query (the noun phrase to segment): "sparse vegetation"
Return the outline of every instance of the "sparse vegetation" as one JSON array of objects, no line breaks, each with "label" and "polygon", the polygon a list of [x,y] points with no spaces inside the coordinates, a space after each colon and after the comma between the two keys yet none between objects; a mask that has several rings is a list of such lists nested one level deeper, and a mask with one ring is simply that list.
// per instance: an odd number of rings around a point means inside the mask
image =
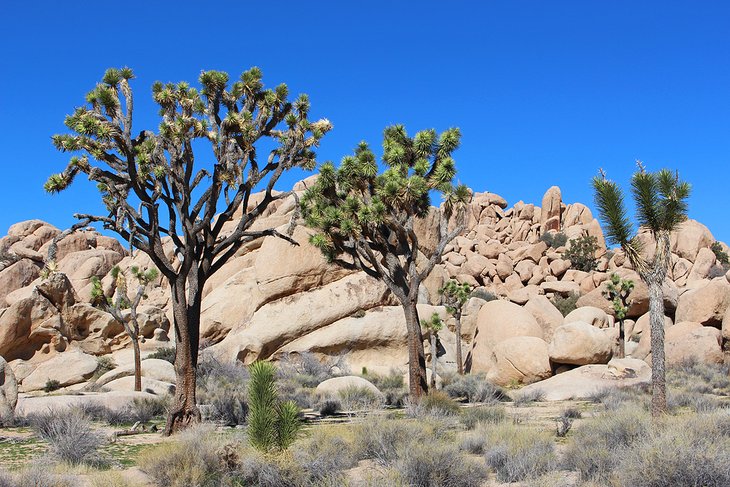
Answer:
[{"label": "sparse vegetation", "polygon": [[509,400],[509,396],[500,388],[487,380],[484,375],[478,374],[470,374],[466,375],[453,377],[444,387],[444,390],[451,398],[464,400],[469,403],[494,403]]},{"label": "sparse vegetation", "polygon": [[80,410],[73,408],[48,412],[31,416],[29,421],[35,433],[49,444],[49,451],[55,458],[72,465],[78,465],[84,463],[99,463],[98,450],[103,443],[102,436],[94,430],[90,422]]},{"label": "sparse vegetation", "polygon": [[174,364],[175,356],[175,347],[161,347],[147,357],[148,358],[159,359],[167,361]]},{"label": "sparse vegetation", "polygon": [[582,271],[587,272],[593,271],[597,269],[598,262],[596,258],[596,253],[599,249],[596,236],[584,235],[570,241],[566,250],[563,254],[563,258],[571,261],[571,268]]},{"label": "sparse vegetation", "polygon": [[61,388],[61,385],[59,381],[55,379],[48,379],[45,384],[43,389],[45,393],[49,393],[57,390]]},{"label": "sparse vegetation", "polygon": [[580,295],[576,293],[572,293],[564,297],[559,294],[555,294],[553,298],[551,299],[551,303],[559,310],[564,317],[577,308],[577,302],[580,297]]},{"label": "sparse vegetation", "polygon": [[493,406],[470,407],[463,411],[460,417],[461,422],[469,431],[480,425],[498,424],[506,420],[507,416],[505,407],[501,405],[497,405]]},{"label": "sparse vegetation", "polygon": [[715,241],[710,247],[715,255],[717,262],[727,270],[730,266],[730,258],[726,252],[724,251],[722,246],[719,242]]},{"label": "sparse vegetation", "polygon": [[515,482],[535,478],[546,473],[555,467],[557,459],[552,438],[548,434],[529,427],[504,423],[484,430],[487,444],[485,455],[487,465],[494,469],[500,482]]},{"label": "sparse vegetation", "polygon": [[566,235],[562,232],[546,232],[540,236],[539,240],[546,243],[549,248],[557,249],[566,245],[568,239]]}]

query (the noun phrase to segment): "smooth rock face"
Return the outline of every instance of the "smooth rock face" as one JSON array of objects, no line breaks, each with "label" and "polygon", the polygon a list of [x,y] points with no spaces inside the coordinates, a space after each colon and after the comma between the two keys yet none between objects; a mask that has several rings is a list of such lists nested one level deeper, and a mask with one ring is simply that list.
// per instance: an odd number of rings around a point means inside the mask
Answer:
[{"label": "smooth rock face", "polygon": [[701,288],[685,292],[680,296],[675,318],[677,322],[685,321],[696,322],[705,325],[720,326],[726,311],[730,305],[730,284],[723,278],[719,278],[711,281],[708,285]]},{"label": "smooth rock face", "polygon": [[18,385],[13,371],[3,357],[0,357],[0,426],[2,426],[7,422],[13,418],[18,398]]},{"label": "smooth rock face", "polygon": [[665,343],[666,365],[674,365],[690,360],[710,364],[723,364],[723,355],[721,347],[721,333],[718,329],[697,323],[685,322],[680,322],[666,330]]},{"label": "smooth rock face", "polygon": [[76,395],[27,396],[21,396],[18,401],[17,412],[20,415],[25,415],[43,413],[50,411],[62,411],[71,408],[87,405],[100,405],[109,408],[114,411],[120,411],[132,404],[135,399],[152,399],[157,396],[144,392],[135,392],[130,390],[125,391],[94,393],[87,393]]},{"label": "smooth rock face", "polygon": [[487,374],[487,379],[496,384],[502,386],[514,384],[530,384],[547,378],[552,375],[547,343],[539,338],[526,336],[509,338],[496,344],[493,349],[494,359],[494,365]]},{"label": "smooth rock face", "polygon": [[48,380],[57,380],[62,388],[63,387],[83,382],[92,376],[96,370],[98,364],[96,357],[84,353],[78,350],[69,350],[42,363],[28,376],[23,380],[20,389],[24,392],[39,390],[43,389]]},{"label": "smooth rock face", "polygon": [[572,322],[561,326],[556,329],[553,338],[548,347],[550,359],[553,363],[577,365],[598,364],[605,364],[612,358],[614,342],[610,333],[616,330],[602,330],[584,322]]},{"label": "smooth rock face", "polygon": [[540,223],[541,233],[545,233],[551,230],[560,230],[561,204],[561,193],[560,188],[556,186],[551,186],[543,196],[541,210]]},{"label": "smooth rock face", "polygon": [[690,261],[694,262],[699,250],[704,247],[710,247],[715,240],[708,228],[702,224],[694,220],[689,219],[679,224],[677,231],[672,232],[671,237],[671,248],[672,252]]},{"label": "smooth rock face", "polygon": [[343,376],[341,377],[336,377],[325,380],[316,387],[316,392],[337,396],[340,392],[350,388],[364,388],[376,394],[380,394],[379,389],[369,381],[361,377],[355,376]]},{"label": "smooth rock face", "polygon": [[[141,361],[141,376],[144,377],[174,384],[176,380],[174,366],[165,360],[148,358]],[[118,367],[105,373],[96,380],[96,384],[102,386],[112,381],[120,378],[134,375],[134,365],[129,365],[122,367]]]},{"label": "smooth rock face", "polygon": [[[142,391],[159,396],[164,395],[172,395],[175,391],[175,383],[164,382],[146,377],[142,377]],[[134,391],[134,383],[135,381],[133,376],[126,376],[110,381],[103,386],[103,391]]]},{"label": "smooth rock face", "polygon": [[552,339],[555,329],[563,324],[564,317],[548,298],[543,295],[539,295],[531,298],[526,304],[524,308],[532,314],[540,325],[543,331],[544,339],[548,342]]},{"label": "smooth rock face", "polygon": [[613,316],[609,315],[599,308],[588,306],[575,309],[566,316],[563,321],[564,324],[575,322],[583,322],[588,323],[597,328],[608,328],[612,327],[614,323]]}]

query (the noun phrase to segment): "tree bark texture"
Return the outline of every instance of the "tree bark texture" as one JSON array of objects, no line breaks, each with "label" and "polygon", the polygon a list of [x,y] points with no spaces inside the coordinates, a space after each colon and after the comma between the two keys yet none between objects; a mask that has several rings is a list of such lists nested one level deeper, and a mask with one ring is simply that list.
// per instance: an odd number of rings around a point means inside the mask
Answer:
[{"label": "tree bark texture", "polygon": [[411,299],[404,307],[408,336],[409,368],[409,392],[412,400],[417,401],[428,392],[425,357],[422,334],[415,299]]},{"label": "tree bark texture", "polygon": [[186,294],[186,283],[184,277],[179,277],[172,286],[174,324],[176,336],[176,349],[174,366],[176,375],[176,383],[175,400],[169,414],[164,432],[166,437],[188,427],[201,421],[201,415],[196,403],[196,379],[198,356],[200,320],[200,305],[202,297],[202,286],[199,288],[195,279],[188,283],[189,303]]},{"label": "tree bark texture", "polygon": [[652,397],[651,410],[652,416],[657,417],[667,412],[666,391],[665,364],[665,355],[664,340],[665,336],[664,323],[664,308],[662,286],[662,282],[656,278],[649,280],[648,284],[650,312],[652,381]]},{"label": "tree bark texture", "polygon": [[459,310],[455,315],[455,323],[456,345],[456,357],[458,373],[462,376],[464,373],[464,369],[462,353],[461,334],[461,311]]},{"label": "tree bark texture", "polygon": [[431,373],[430,388],[435,391],[436,388],[436,380],[437,358],[437,336],[435,332],[431,331],[430,343],[431,345]]},{"label": "tree bark texture", "polygon": [[619,337],[618,358],[625,358],[625,333],[624,318],[619,321]]}]

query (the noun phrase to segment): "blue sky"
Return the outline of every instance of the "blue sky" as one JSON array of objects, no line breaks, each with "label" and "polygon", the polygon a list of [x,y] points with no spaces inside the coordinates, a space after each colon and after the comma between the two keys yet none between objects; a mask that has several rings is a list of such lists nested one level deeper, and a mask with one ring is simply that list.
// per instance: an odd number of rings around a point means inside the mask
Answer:
[{"label": "blue sky", "polygon": [[[63,228],[72,224],[72,213],[101,210],[93,185],[81,178],[61,196],[46,196],[41,186],[49,174],[62,170],[68,159],[51,146],[50,135],[64,131],[63,120],[97,82],[107,67],[131,66],[135,71],[136,131],[158,126],[149,88],[153,81],[196,81],[201,69],[223,69],[235,77],[251,66],[260,66],[269,87],[285,81],[293,93],[310,93],[313,117],[328,117],[336,128],[322,141],[320,160],[338,160],[363,139],[379,148],[383,127],[401,122],[412,132],[425,128],[459,126],[464,136],[456,157],[460,181],[479,191],[493,191],[505,197],[511,205],[520,200],[539,204],[547,187],[559,184],[566,202],[580,201],[593,207],[590,180],[600,166],[626,187],[636,159],[642,159],[649,169],[672,168],[693,185],[689,216],[705,223],[719,240],[730,241],[730,222],[726,212],[730,140],[730,2],[550,1],[454,2],[245,2],[153,2],[121,2],[4,2],[0,23],[1,74],[0,79],[0,163],[4,173],[0,195],[0,235],[15,221],[39,217]],[[282,177],[280,189],[287,189],[302,173]]]}]

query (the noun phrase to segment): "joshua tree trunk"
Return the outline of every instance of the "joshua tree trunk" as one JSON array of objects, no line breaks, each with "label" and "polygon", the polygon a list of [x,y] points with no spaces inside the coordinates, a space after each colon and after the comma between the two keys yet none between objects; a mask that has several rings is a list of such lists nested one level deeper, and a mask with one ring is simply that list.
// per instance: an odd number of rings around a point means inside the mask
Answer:
[{"label": "joshua tree trunk", "polygon": [[665,367],[664,330],[664,308],[662,286],[662,281],[655,277],[647,280],[649,296],[650,314],[651,345],[652,389],[652,401],[651,408],[652,416],[656,417],[661,415],[667,411],[666,394]]},{"label": "joshua tree trunk", "polygon": [[417,401],[428,392],[427,378],[425,373],[426,369],[424,348],[423,347],[423,339],[416,305],[417,301],[415,297],[409,297],[408,301],[403,305],[404,309],[408,334],[409,370],[409,391],[411,398]]},{"label": "joshua tree trunk", "polygon": [[430,383],[430,388],[435,391],[436,387],[436,380],[437,358],[437,333],[432,330],[430,339],[431,349],[431,371],[432,373]]},{"label": "joshua tree trunk", "polygon": [[461,376],[464,374],[463,360],[462,356],[461,335],[461,311],[459,310],[455,315],[455,323],[456,345],[456,357],[458,372]]},{"label": "joshua tree trunk", "polygon": [[135,373],[134,378],[135,376],[135,391],[139,392],[142,390],[141,371],[141,366],[140,349],[139,344],[138,337],[133,337],[133,344]]},{"label": "joshua tree trunk", "polygon": [[[188,279],[188,293],[186,297],[186,279],[181,274],[172,286],[174,325],[176,336],[175,368],[176,382],[175,401],[169,414],[164,433],[167,436],[184,429],[190,425],[199,422],[201,418],[200,412],[196,404],[196,379],[198,355],[201,299],[202,286],[198,286],[197,278]],[[191,275],[195,274],[194,270]]]},{"label": "joshua tree trunk", "polygon": [[625,358],[625,332],[624,319],[619,319],[619,337],[618,358]]}]

